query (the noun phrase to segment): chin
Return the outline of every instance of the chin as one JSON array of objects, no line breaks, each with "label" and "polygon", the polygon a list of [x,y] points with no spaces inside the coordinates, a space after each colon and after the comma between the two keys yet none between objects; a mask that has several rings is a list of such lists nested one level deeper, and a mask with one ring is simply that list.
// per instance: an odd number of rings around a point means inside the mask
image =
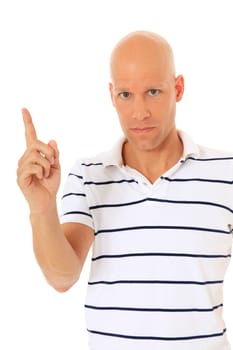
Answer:
[{"label": "chin", "polygon": [[132,142],[131,143],[129,139],[129,143],[131,144],[131,148],[132,147],[138,151],[145,152],[150,152],[156,150],[159,146],[159,144],[154,142],[144,141],[132,140]]}]

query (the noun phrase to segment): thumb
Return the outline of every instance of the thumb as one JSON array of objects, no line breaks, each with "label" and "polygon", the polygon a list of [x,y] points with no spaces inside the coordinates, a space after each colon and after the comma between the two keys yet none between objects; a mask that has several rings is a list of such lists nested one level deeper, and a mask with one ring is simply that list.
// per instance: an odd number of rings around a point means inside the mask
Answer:
[{"label": "thumb", "polygon": [[53,148],[54,152],[54,162],[53,166],[55,167],[59,167],[60,166],[59,161],[59,152],[57,144],[55,140],[50,140],[48,143],[49,146]]}]

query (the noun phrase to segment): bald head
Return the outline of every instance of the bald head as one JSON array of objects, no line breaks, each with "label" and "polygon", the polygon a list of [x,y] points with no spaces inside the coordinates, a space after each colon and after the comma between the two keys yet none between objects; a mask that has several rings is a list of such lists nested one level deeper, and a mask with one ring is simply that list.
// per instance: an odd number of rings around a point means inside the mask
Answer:
[{"label": "bald head", "polygon": [[143,69],[152,69],[162,72],[169,77],[175,76],[175,67],[172,49],[168,42],[164,38],[157,34],[145,31],[137,31],[129,34],[120,40],[112,51],[110,63],[110,72],[112,81],[126,70],[134,69],[138,70]]}]

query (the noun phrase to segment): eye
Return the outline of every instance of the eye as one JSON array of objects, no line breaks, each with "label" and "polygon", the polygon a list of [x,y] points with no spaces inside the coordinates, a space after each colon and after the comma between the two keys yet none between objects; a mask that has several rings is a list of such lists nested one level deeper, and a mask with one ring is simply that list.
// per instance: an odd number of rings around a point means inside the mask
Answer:
[{"label": "eye", "polygon": [[119,93],[119,96],[123,99],[128,99],[130,97],[130,93],[126,91],[122,91],[124,92]]},{"label": "eye", "polygon": [[157,89],[150,89],[148,92],[150,96],[154,96],[158,95],[160,91]]}]

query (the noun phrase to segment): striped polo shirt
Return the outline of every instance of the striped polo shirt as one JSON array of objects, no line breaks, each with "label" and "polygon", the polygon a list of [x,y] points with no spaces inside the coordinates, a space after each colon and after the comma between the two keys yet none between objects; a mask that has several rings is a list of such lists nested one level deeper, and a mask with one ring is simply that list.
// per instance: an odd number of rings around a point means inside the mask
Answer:
[{"label": "striped polo shirt", "polygon": [[87,225],[94,229],[95,238],[92,250],[92,260],[85,307],[90,350],[230,350],[223,317],[223,280],[231,255],[233,220],[233,154],[227,153],[196,145],[186,133],[179,131],[184,147],[183,157],[176,164],[152,184],[140,173],[122,164],[122,149],[123,139],[110,151],[91,158],[82,159],[76,162],[71,171],[66,182],[62,199],[62,207],[61,222],[75,222]]}]

